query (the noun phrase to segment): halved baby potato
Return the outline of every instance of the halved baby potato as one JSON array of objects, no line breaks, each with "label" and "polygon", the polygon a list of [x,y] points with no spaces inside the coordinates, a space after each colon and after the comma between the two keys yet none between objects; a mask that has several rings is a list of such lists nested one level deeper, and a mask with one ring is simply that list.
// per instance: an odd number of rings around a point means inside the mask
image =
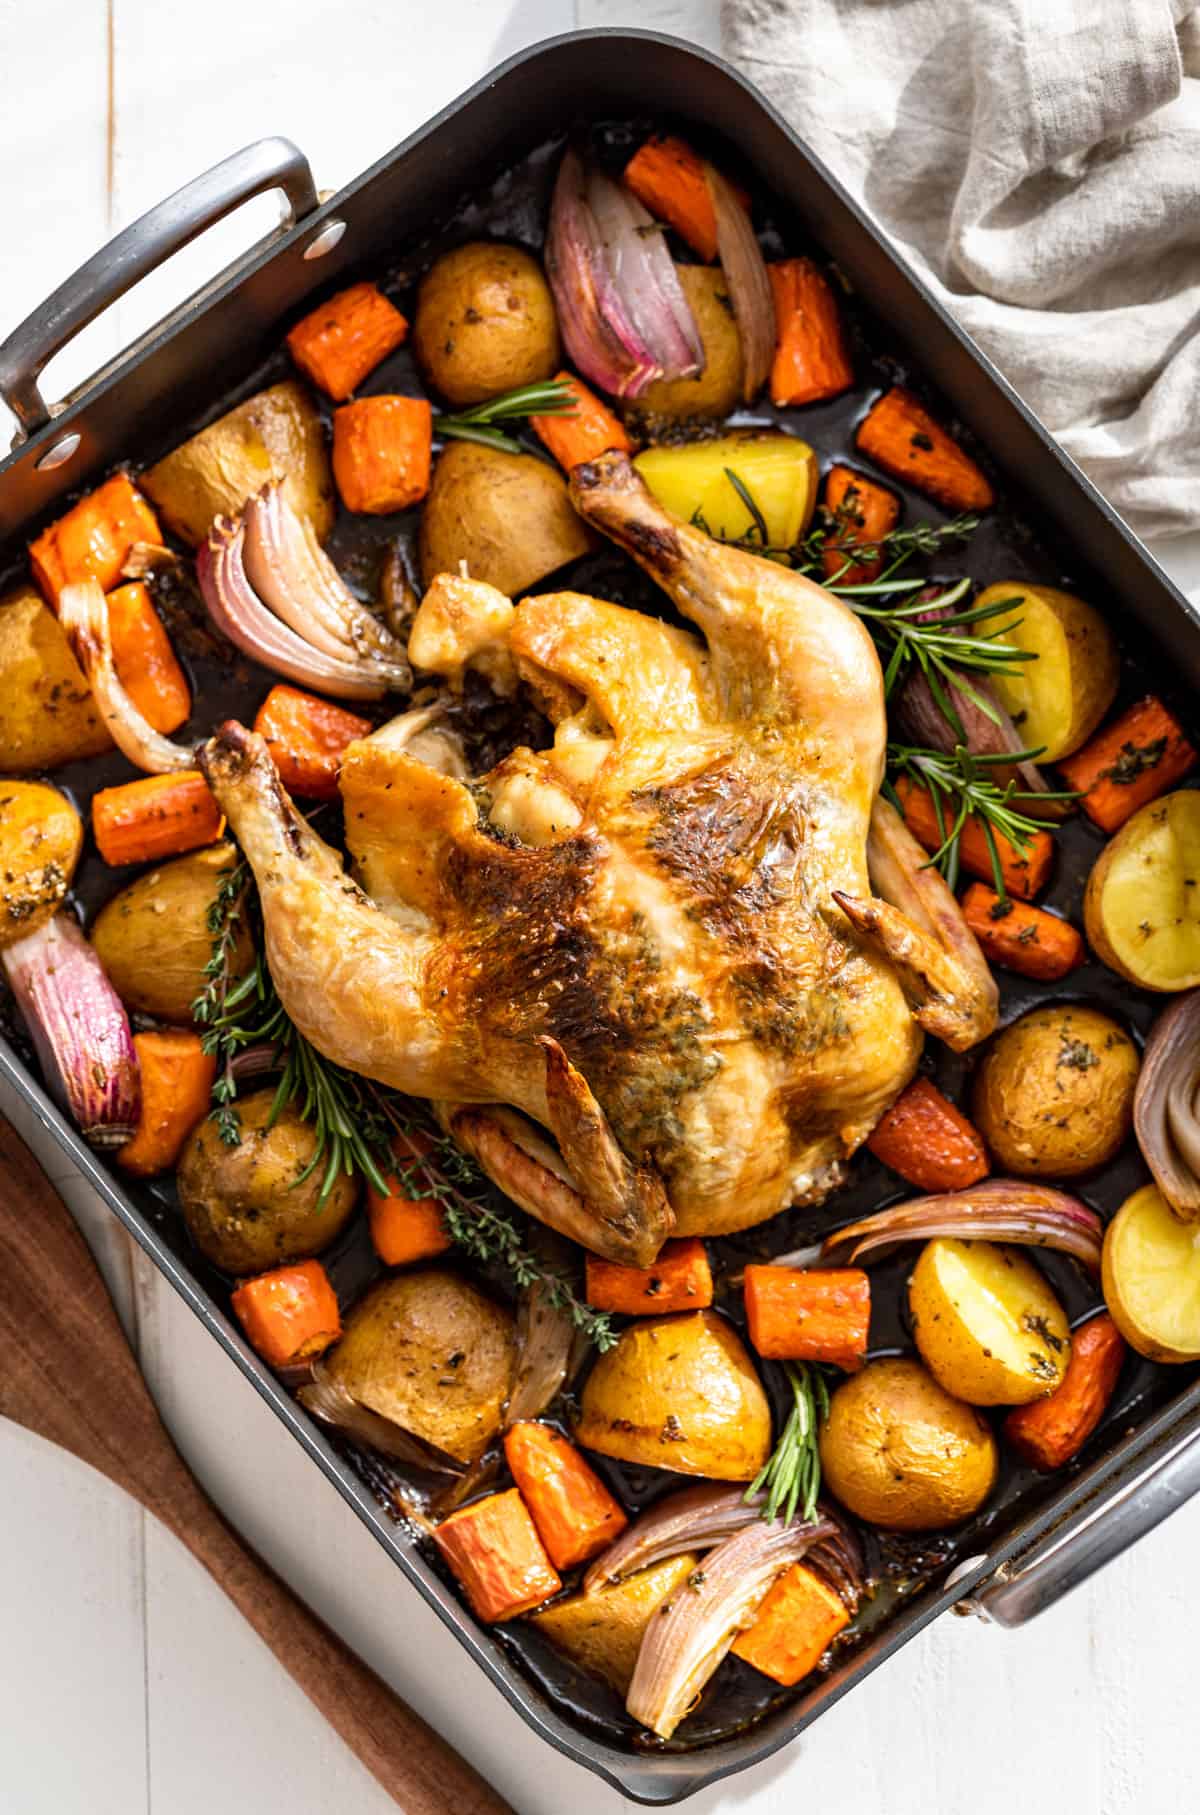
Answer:
[{"label": "halved baby potato", "polygon": [[[1053,762],[1081,747],[1104,716],[1114,699],[1119,677],[1119,657],[1113,633],[1092,606],[1070,592],[1043,585],[1000,583],[986,588],[976,601],[976,607],[1012,601],[1015,626],[1002,640],[1037,658],[1009,665],[989,677],[1001,703],[1015,721],[1025,747],[1042,749],[1041,761]],[[988,623],[989,632],[1008,622],[1007,614]]]},{"label": "halved baby potato", "polygon": [[922,1251],[908,1286],[915,1342],[930,1371],[947,1392],[974,1405],[1013,1405],[1045,1397],[1061,1383],[1070,1357],[1070,1331],[1066,1314],[1040,1271],[1016,1249],[987,1242],[940,1238],[930,1241]]},{"label": "halved baby potato", "polygon": [[636,457],[634,463],[653,495],[666,509],[685,522],[694,522],[720,541],[736,541],[749,536],[761,539],[761,528],[731,473],[757,507],[766,529],[766,544],[773,548],[791,548],[808,527],[814,511],[818,485],[818,463],[814,451],[798,438],[776,431],[749,430],[684,446],[652,447]]},{"label": "halved baby potato", "polygon": [[1200,1359],[1200,1225],[1179,1220],[1155,1184],[1144,1186],[1126,1200],[1106,1231],[1102,1261],[1102,1284],[1106,1303],[1122,1336],[1138,1352],[1156,1362],[1183,1363]]},{"label": "halved baby potato", "polygon": [[675,1591],[684,1589],[687,1579],[700,1564],[698,1555],[686,1553],[644,1568],[622,1581],[568,1597],[531,1616],[530,1623],[578,1667],[608,1683],[623,1701],[629,1690],[642,1640],[652,1617]]},{"label": "halved baby potato", "polygon": [[1084,902],[1085,933],[1094,952],[1108,967],[1137,986],[1159,992],[1181,991],[1200,985],[1200,793],[1184,789],[1147,804],[1134,814],[1106,846],[1089,875]]}]

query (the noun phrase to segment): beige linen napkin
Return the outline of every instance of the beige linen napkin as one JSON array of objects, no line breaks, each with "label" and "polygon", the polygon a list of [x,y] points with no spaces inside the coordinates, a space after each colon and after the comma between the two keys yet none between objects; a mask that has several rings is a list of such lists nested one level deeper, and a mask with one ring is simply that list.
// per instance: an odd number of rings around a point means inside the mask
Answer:
[{"label": "beige linen napkin", "polygon": [[724,47],[851,190],[1131,525],[1143,536],[1171,536],[1200,527],[1200,11],[1195,0],[724,0]]}]

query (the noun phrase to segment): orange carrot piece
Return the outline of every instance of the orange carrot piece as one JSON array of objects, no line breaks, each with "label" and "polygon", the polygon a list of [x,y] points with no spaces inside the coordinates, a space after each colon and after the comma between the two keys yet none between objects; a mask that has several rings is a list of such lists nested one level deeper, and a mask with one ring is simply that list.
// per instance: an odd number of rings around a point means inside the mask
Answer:
[{"label": "orange carrot piece", "polygon": [[1072,1333],[1071,1357],[1063,1380],[1050,1396],[1012,1409],[1003,1423],[1003,1434],[1024,1462],[1042,1473],[1059,1468],[1077,1454],[1097,1426],[1115,1390],[1127,1349],[1110,1315],[1104,1311]]},{"label": "orange carrot piece", "polygon": [[667,222],[703,261],[710,263],[717,257],[717,228],[715,211],[704,173],[702,161],[686,142],[674,136],[656,136],[647,141],[624,168],[624,181],[651,214]]},{"label": "orange carrot piece", "polygon": [[190,689],[147,588],[143,582],[131,582],[107,594],[108,621],[114,664],[121,683],[137,708],[155,730],[164,734],[172,732],[185,722],[191,710]]},{"label": "orange carrot piece", "polygon": [[970,1121],[927,1079],[919,1076],[905,1089],[877,1125],[866,1146],[879,1159],[906,1180],[926,1192],[956,1191],[981,1181],[989,1171],[989,1159],[982,1139]]},{"label": "orange carrot piece", "polygon": [[684,1238],[666,1242],[653,1266],[645,1268],[603,1260],[589,1254],[586,1259],[586,1294],[589,1304],[604,1311],[632,1315],[704,1309],[713,1303],[713,1281],[705,1243],[697,1238]]},{"label": "orange carrot piece", "polygon": [[388,1266],[400,1266],[435,1257],[451,1247],[452,1241],[445,1228],[441,1207],[434,1199],[412,1196],[411,1166],[432,1152],[433,1141],[420,1130],[397,1134],[391,1147],[403,1171],[385,1176],[390,1191],[384,1196],[368,1183],[367,1203],[371,1238],[379,1258]]},{"label": "orange carrot piece", "polygon": [[320,1354],[342,1335],[338,1301],[321,1262],[312,1260],[282,1267],[244,1281],[232,1294],[232,1305],[253,1348],[271,1367],[281,1368]]},{"label": "orange carrot piece", "polygon": [[285,339],[293,360],[305,375],[336,402],[343,402],[378,365],[408,337],[408,321],[372,282],[356,283],[318,306],[293,327]]},{"label": "orange carrot piece", "polygon": [[266,740],[281,780],[291,795],[328,801],[337,797],[337,778],[341,759],[349,744],[368,735],[373,728],[371,721],[288,684],[278,684],[271,689],[255,717],[254,730]]},{"label": "orange carrot piece", "polygon": [[784,1686],[792,1687],[815,1669],[834,1637],[849,1624],[850,1616],[840,1596],[810,1569],[796,1563],[773,1584],[761,1604],[753,1624],[736,1638],[732,1647],[733,1654]]},{"label": "orange carrot piece", "polygon": [[770,396],[776,406],[799,405],[834,397],[851,386],[854,374],[835,295],[825,276],[811,259],[795,258],[767,265],[775,305],[776,346],[770,379]]},{"label": "orange carrot piece", "polygon": [[432,407],[426,399],[395,395],[376,395],[356,400],[334,411],[332,468],[342,501],[352,512],[381,515],[404,510],[424,498],[429,489],[432,453]]},{"label": "orange carrot piece", "polygon": [[515,1488],[492,1494],[453,1513],[435,1529],[434,1542],[461,1585],[475,1614],[488,1624],[508,1620],[532,1609],[560,1591],[561,1585],[519,1491]]},{"label": "orange carrot piece", "polygon": [[182,1030],[161,1030],[134,1034],[141,1081],[141,1105],[136,1133],[114,1156],[122,1169],[139,1177],[152,1177],[173,1167],[191,1130],[208,1111],[216,1068],[215,1056],[203,1052],[200,1034]]},{"label": "orange carrot piece", "polygon": [[[1054,841],[1049,832],[1041,831],[1031,834],[1025,848],[1018,848],[999,832],[993,834],[1005,890],[1023,900],[1029,900],[1041,891],[1048,879],[1054,856]],[[945,834],[940,830],[934,802],[929,791],[902,775],[895,786],[908,829],[929,852],[939,849]],[[961,867],[968,873],[991,883],[994,879],[990,850],[984,827],[975,816],[969,816],[963,827],[959,843]],[[954,822],[954,812],[942,805],[947,832]]]},{"label": "orange carrot piece", "polygon": [[162,534],[154,512],[125,473],[117,473],[74,505],[29,546],[34,576],[52,609],[65,585],[95,579],[106,593],[118,585],[133,545],[139,542],[162,544]]},{"label": "orange carrot piece", "polygon": [[835,521],[834,531],[823,552],[823,565],[827,575],[846,585],[865,583],[875,578],[883,565],[883,554],[847,565],[847,544],[878,545],[896,526],[900,513],[899,500],[893,492],[846,466],[834,465],[825,480],[824,505]]},{"label": "orange carrot piece", "polygon": [[216,842],[225,823],[200,771],[188,770],[171,774],[147,776],[133,782],[99,791],[92,801],[92,827],[97,847],[104,861],[114,866],[154,861]]},{"label": "orange carrot piece", "polygon": [[993,889],[978,881],[967,889],[961,903],[965,919],[990,963],[1042,981],[1059,980],[1085,961],[1086,953],[1083,938],[1074,926],[1050,912],[1012,899],[1002,900]]},{"label": "orange carrot piece", "polygon": [[529,418],[529,423],[555,460],[566,470],[595,459],[608,450],[631,452],[634,445],[620,421],[592,391],[570,373],[560,370],[555,381],[567,383],[576,406],[571,414],[536,415]]},{"label": "orange carrot piece", "polygon": [[1113,833],[1142,806],[1174,787],[1197,763],[1197,752],[1172,713],[1157,699],[1149,695],[1131,707],[1083,747],[1057,765],[1068,786],[1082,794],[1081,806],[1091,819],[1106,832]]},{"label": "orange carrot piece", "polygon": [[885,394],[872,408],[856,432],[856,444],[860,451],[888,472],[928,495],[950,512],[983,511],[994,503],[994,489],[978,466],[909,392],[897,386]]},{"label": "orange carrot piece", "polygon": [[553,1566],[560,1572],[568,1570],[596,1555],[621,1533],[628,1522],[626,1513],[576,1447],[554,1427],[537,1421],[516,1422],[503,1439],[507,1463]]},{"label": "orange carrot piece", "polygon": [[851,1373],[861,1366],[866,1354],[871,1298],[869,1276],[860,1269],[806,1269],[752,1264],[744,1272],[744,1298],[751,1344],[763,1358],[829,1362]]}]

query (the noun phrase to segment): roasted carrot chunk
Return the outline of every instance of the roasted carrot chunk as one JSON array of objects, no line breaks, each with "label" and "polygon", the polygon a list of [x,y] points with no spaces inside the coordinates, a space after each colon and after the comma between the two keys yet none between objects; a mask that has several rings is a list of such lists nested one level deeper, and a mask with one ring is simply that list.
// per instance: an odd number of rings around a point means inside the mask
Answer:
[{"label": "roasted carrot chunk", "polygon": [[865,1359],[870,1316],[870,1281],[862,1269],[804,1269],[766,1265],[749,1265],[744,1272],[744,1297],[751,1343],[763,1358],[829,1362],[849,1372],[856,1371]]},{"label": "roasted carrot chunk", "polygon": [[703,1309],[713,1304],[713,1280],[704,1242],[696,1237],[667,1241],[654,1264],[646,1269],[586,1256],[586,1292],[589,1303],[604,1311],[633,1315]]},{"label": "roasted carrot chunk", "polygon": [[886,393],[871,409],[856,433],[856,444],[860,451],[888,472],[928,495],[950,512],[983,511],[994,503],[993,488],[979,467],[908,391],[897,387]]},{"label": "roasted carrot chunk", "polygon": [[956,1191],[978,1182],[990,1171],[985,1143],[968,1119],[927,1079],[919,1076],[901,1094],[876,1127],[866,1146],[875,1156],[909,1182],[926,1192]]},{"label": "roasted carrot chunk", "polygon": [[1082,748],[1057,765],[1068,786],[1082,794],[1081,805],[1092,820],[1105,831],[1112,834],[1143,805],[1171,789],[1197,764],[1197,753],[1175,716],[1157,699],[1149,695],[1130,708]]},{"label": "roasted carrot chunk", "polygon": [[161,1030],[134,1034],[141,1081],[141,1104],[138,1124],[133,1136],[116,1154],[117,1163],[126,1171],[145,1178],[173,1168],[192,1127],[208,1112],[217,1059],[203,1051],[199,1034],[182,1030]]},{"label": "roasted carrot chunk", "polygon": [[371,1238],[379,1258],[388,1266],[402,1266],[433,1257],[451,1248],[452,1242],[445,1228],[441,1207],[433,1198],[413,1196],[412,1166],[432,1151],[433,1140],[416,1130],[411,1133],[398,1134],[391,1144],[401,1170],[387,1176],[388,1195],[384,1196],[368,1184],[367,1204]]},{"label": "roasted carrot chunk", "polygon": [[[1025,847],[1019,848],[999,832],[994,833],[996,852],[1006,890],[1024,901],[1033,898],[1046,885],[1053,862],[1054,840],[1048,832],[1041,831],[1031,834]],[[929,790],[915,784],[905,775],[897,781],[896,790],[907,826],[930,853],[938,850],[946,834],[940,827],[934,802]],[[973,816],[969,816],[963,827],[959,843],[961,866],[967,873],[990,882],[994,879],[990,848],[983,825]],[[942,807],[947,832],[954,822],[954,812]]]},{"label": "roasted carrot chunk", "polygon": [[853,383],[854,374],[836,299],[827,279],[811,259],[796,258],[767,265],[775,305],[776,347],[770,378],[770,396],[776,406],[805,404],[839,395]]},{"label": "roasted carrot chunk", "polygon": [[532,1420],[515,1423],[504,1438],[506,1460],[555,1570],[565,1571],[597,1555],[623,1530],[628,1522],[623,1509],[576,1447],[552,1426]]},{"label": "roasted carrot chunk", "polygon": [[878,545],[896,527],[900,512],[899,500],[893,492],[846,466],[834,465],[825,480],[824,504],[834,523],[833,531],[823,550],[822,560],[826,574],[841,584],[850,585],[865,583],[876,577],[884,563],[882,553],[847,566],[847,545]]},{"label": "roasted carrot chunk", "polygon": [[562,1584],[548,1557],[529,1512],[516,1488],[490,1495],[451,1514],[434,1532],[434,1542],[466,1593],[471,1608],[482,1621],[493,1623],[510,1619],[532,1609],[559,1591]]},{"label": "roasted carrot chunk", "polygon": [[618,418],[578,379],[568,372],[560,371],[555,380],[569,385],[574,401],[574,411],[570,413],[531,416],[528,422],[556,461],[566,470],[595,459],[608,450],[632,452],[633,443]]},{"label": "roasted carrot chunk", "polygon": [[394,395],[377,395],[356,400],[333,412],[333,471],[340,495],[348,510],[368,514],[386,514],[406,509],[424,498],[429,488],[432,451],[432,407],[426,399]]},{"label": "roasted carrot chunk", "polygon": [[160,544],[163,538],[154,512],[126,474],[119,472],[79,501],[29,546],[33,573],[49,604],[54,608],[64,586],[94,578],[106,593],[118,585],[133,546],[140,542]]},{"label": "roasted carrot chunk", "polygon": [[1110,1315],[1104,1311],[1072,1333],[1071,1356],[1062,1382],[1050,1396],[1016,1407],[1006,1416],[1002,1432],[1026,1464],[1044,1473],[1060,1467],[1077,1454],[1097,1426],[1115,1390],[1127,1349]]},{"label": "roasted carrot chunk", "polygon": [[253,1348],[271,1367],[284,1367],[320,1354],[342,1335],[337,1299],[321,1262],[310,1260],[276,1269],[245,1281],[232,1294],[232,1305]]},{"label": "roasted carrot chunk", "polygon": [[297,323],[287,335],[287,346],[298,368],[336,402],[342,402],[408,335],[408,321],[373,283],[365,282],[353,285],[329,299]]},{"label": "roasted carrot chunk", "polygon": [[254,730],[267,741],[281,780],[291,795],[327,801],[336,798],[339,763],[349,744],[371,733],[372,722],[314,695],[282,683],[273,687],[255,717]]},{"label": "roasted carrot chunk", "polygon": [[833,1639],[848,1625],[850,1616],[840,1596],[811,1570],[796,1563],[775,1582],[762,1602],[753,1624],[734,1641],[732,1653],[784,1686],[793,1686],[814,1670]]},{"label": "roasted carrot chunk", "polygon": [[1010,899],[1002,900],[995,891],[981,882],[972,883],[962,900],[963,915],[990,963],[1042,981],[1059,980],[1084,961],[1086,954],[1082,936],[1070,923],[1045,910]]},{"label": "roasted carrot chunk", "polygon": [[126,784],[99,791],[92,801],[92,828],[100,855],[111,866],[154,861],[216,842],[225,823],[200,771],[189,770],[171,774],[147,776]]},{"label": "roasted carrot chunk", "polygon": [[685,141],[673,136],[657,136],[647,141],[625,167],[624,181],[652,215],[667,222],[703,261],[710,262],[718,256],[716,215],[700,158]]},{"label": "roasted carrot chunk", "polygon": [[192,706],[189,686],[151,599],[148,588],[141,582],[132,582],[107,594],[108,619],[114,664],[121,683],[144,718],[159,733],[171,733],[186,721]]}]

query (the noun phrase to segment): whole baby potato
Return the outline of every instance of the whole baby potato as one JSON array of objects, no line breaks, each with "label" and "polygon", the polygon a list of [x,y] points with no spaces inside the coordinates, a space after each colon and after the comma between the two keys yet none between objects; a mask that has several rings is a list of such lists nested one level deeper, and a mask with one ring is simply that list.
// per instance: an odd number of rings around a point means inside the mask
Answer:
[{"label": "whole baby potato", "polygon": [[226,1144],[216,1123],[208,1118],[199,1123],[187,1140],[177,1173],[180,1206],[191,1236],[204,1256],[224,1272],[236,1276],[254,1274],[320,1253],[339,1234],[354,1210],[358,1194],[358,1182],[340,1173],[323,1205],[319,1201],[325,1167],[317,1165],[301,1180],[317,1149],[314,1129],[288,1104],[268,1127],[275,1091],[267,1088],[237,1100],[242,1139],[235,1145]]},{"label": "whole baby potato", "polygon": [[[222,842],[164,864],[136,878],[102,908],[90,930],[90,938],[113,985],[127,1008],[179,1025],[192,1024],[192,1004],[205,985],[205,968],[212,954],[213,936],[207,920],[221,883],[234,869],[235,853],[230,843]],[[253,947],[248,933],[242,925],[229,955],[229,974],[234,980],[243,976],[253,960]]]},{"label": "whole baby potato", "polygon": [[89,686],[68,645],[64,630],[35,588],[23,585],[0,599],[0,774],[47,770],[69,761],[96,756],[112,748],[112,740],[92,697]]},{"label": "whole baby potato", "polygon": [[539,458],[509,453],[458,440],[447,446],[438,458],[420,524],[419,546],[422,574],[426,587],[441,573],[457,574],[465,561],[470,577],[490,584],[512,599],[558,568],[587,552],[592,543],[591,535],[569,501],[566,483],[560,474]]},{"label": "whole baby potato", "polygon": [[600,1356],[585,1385],[576,1437],[580,1444],[623,1461],[721,1480],[749,1481],[759,1473],[771,1449],[771,1420],[767,1399],[752,1360],[733,1325],[712,1310],[640,1321],[627,1326],[614,1347]]},{"label": "whole baby potato", "polygon": [[561,364],[561,349],[553,298],[540,264],[524,250],[494,242],[471,242],[440,256],[422,280],[418,294],[413,342],[416,357],[433,387],[453,405],[463,406],[483,401],[508,390],[550,378]]},{"label": "whole baby potato", "polygon": [[82,822],[72,802],[60,790],[45,782],[0,779],[0,949],[37,931],[55,915],[70,887],[82,844]]},{"label": "whole baby potato", "polygon": [[1130,1131],[1139,1059],[1132,1041],[1117,1023],[1101,1011],[1074,1003],[1035,1008],[997,1035],[977,1074],[973,1099],[974,1119],[1000,1170],[1030,1177],[1065,1179],[1093,1170],[1114,1157]]},{"label": "whole baby potato", "polygon": [[931,1531],[957,1525],[977,1511],[993,1488],[998,1468],[997,1448],[991,1429],[977,1411],[949,1395],[918,1362],[903,1357],[874,1360],[836,1389],[820,1437],[820,1456],[826,1486],[853,1515],[882,1528],[905,1531]]},{"label": "whole baby potato", "polygon": [[709,419],[725,417],[740,405],[743,383],[743,361],[742,346],[723,269],[718,266],[687,265],[676,268],[679,280],[700,334],[705,354],[704,370],[696,377],[654,381],[639,395],[634,414],[652,424],[657,419],[676,421],[700,418]]}]

